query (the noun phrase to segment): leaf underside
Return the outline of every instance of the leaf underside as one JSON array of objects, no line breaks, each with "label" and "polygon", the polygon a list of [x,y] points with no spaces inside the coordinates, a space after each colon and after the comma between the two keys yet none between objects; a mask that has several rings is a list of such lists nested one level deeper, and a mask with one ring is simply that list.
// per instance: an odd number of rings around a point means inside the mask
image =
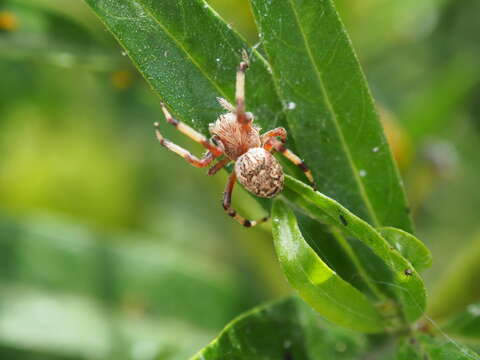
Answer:
[{"label": "leaf underside", "polygon": [[359,291],[339,276],[325,264],[305,241],[298,227],[296,217],[286,204],[279,200],[275,200],[273,208],[273,234],[276,253],[285,274],[290,283],[308,303],[327,319],[337,324],[362,332],[380,332],[384,330],[384,322],[374,305]]},{"label": "leaf underside", "polygon": [[386,241],[392,246],[416,268],[419,271],[423,270],[431,266],[432,260],[432,256],[429,250],[422,242],[412,235],[399,229],[391,227],[383,227],[378,229],[379,232]]}]

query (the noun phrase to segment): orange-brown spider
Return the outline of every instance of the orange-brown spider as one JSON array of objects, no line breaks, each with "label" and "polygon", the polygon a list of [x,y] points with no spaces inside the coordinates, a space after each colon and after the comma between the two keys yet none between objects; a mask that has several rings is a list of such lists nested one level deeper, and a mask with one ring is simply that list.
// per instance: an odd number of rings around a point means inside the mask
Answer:
[{"label": "orange-brown spider", "polygon": [[257,196],[270,199],[280,193],[283,187],[284,175],[282,167],[272,154],[277,151],[282,154],[301,169],[315,189],[315,184],[311,172],[303,161],[284,146],[287,138],[287,132],[283,127],[276,128],[260,135],[260,128],[253,123],[254,119],[253,115],[245,110],[245,72],[249,65],[247,53],[243,50],[241,61],[236,74],[236,107],[223,98],[217,98],[218,102],[228,112],[219,116],[217,120],[208,127],[212,136],[210,140],[187,125],[173,118],[162,102],[162,110],[168,123],[172,124],[181,132],[202,145],[207,149],[207,153],[200,159],[196,157],[186,150],[164,138],[159,131],[159,123],[155,122],[156,135],[161,145],[181,156],[188,162],[197,167],[205,167],[211,164],[213,160],[223,155],[226,157],[209,169],[208,175],[214,175],[231,161],[235,161],[234,170],[230,175],[224,194],[223,207],[227,213],[241,224],[247,227],[252,227],[269,219],[266,217],[258,221],[251,221],[238,214],[231,206],[233,188],[237,180],[249,191]]}]

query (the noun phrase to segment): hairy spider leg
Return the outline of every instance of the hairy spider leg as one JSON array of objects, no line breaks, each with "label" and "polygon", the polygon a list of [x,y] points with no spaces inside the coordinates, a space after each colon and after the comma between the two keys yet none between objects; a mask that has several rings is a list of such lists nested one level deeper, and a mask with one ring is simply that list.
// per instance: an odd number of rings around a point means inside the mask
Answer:
[{"label": "hairy spider leg", "polygon": [[265,217],[258,221],[253,221],[246,219],[240,215],[231,207],[232,195],[233,189],[236,183],[236,175],[234,172],[230,174],[226,187],[224,194],[223,205],[224,210],[226,211],[229,216],[233,218],[242,225],[246,227],[252,227],[264,222],[268,220],[269,216]]},{"label": "hairy spider leg", "polygon": [[168,149],[184,158],[189,163],[196,167],[206,167],[216,158],[223,154],[223,148],[211,143],[207,138],[187,125],[173,118],[162,102],[162,109],[165,115],[166,120],[184,134],[191,138],[193,140],[203,145],[209,151],[200,159],[198,158],[185,149],[164,138],[160,131],[160,124],[157,122],[154,123],[156,136],[160,144]]},{"label": "hairy spider leg", "polygon": [[279,137],[281,142],[285,143],[287,139],[287,131],[282,127],[277,127],[279,128],[272,129],[261,135],[261,143],[264,144],[270,139],[275,137]]},{"label": "hairy spider leg", "polygon": [[207,166],[211,164],[211,163],[216,157],[209,151],[200,159],[190,153],[190,152],[166,139],[162,136],[158,128],[159,123],[155,123],[155,130],[156,136],[160,144],[165,147],[169,150],[179,155],[185,159],[189,163],[196,167],[202,168]]},{"label": "hairy spider leg", "polygon": [[229,163],[231,162],[231,159],[227,157],[217,163],[209,169],[207,174],[211,176],[216,174],[217,172],[223,168]]},{"label": "hairy spider leg", "polygon": [[236,108],[227,100],[223,98],[219,97],[216,98],[219,104],[226,110],[231,113],[235,113],[236,112]]},{"label": "hairy spider leg", "polygon": [[276,138],[273,137],[265,142],[263,146],[265,150],[270,151],[277,151],[284,156],[303,171],[305,175],[310,182],[314,190],[318,189],[317,188],[316,184],[313,178],[312,172],[311,171],[304,161],[295,154],[292,151],[285,147],[285,145]]},{"label": "hairy spider leg", "polygon": [[[170,113],[166,107],[164,103],[161,103],[162,110],[164,114],[166,121],[171,124],[175,127],[182,133],[190,138],[196,142],[201,144],[208,150],[216,157],[217,157],[223,154],[223,148],[218,146],[214,144],[210,141],[202,134],[198,132],[186,124],[174,118]],[[158,123],[155,124],[157,130],[159,130]]]},{"label": "hairy spider leg", "polygon": [[245,74],[246,70],[249,66],[249,61],[247,52],[243,49],[242,54],[243,59],[240,63],[237,71],[236,80],[236,91],[235,95],[236,105],[236,111],[237,121],[242,124],[248,124],[250,121],[246,115],[245,110]]}]

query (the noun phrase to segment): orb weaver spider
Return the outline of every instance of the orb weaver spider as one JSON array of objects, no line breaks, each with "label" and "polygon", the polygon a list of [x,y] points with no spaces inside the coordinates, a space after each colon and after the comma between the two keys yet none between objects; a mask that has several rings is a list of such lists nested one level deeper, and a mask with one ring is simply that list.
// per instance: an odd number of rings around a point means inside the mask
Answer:
[{"label": "orb weaver spider", "polygon": [[166,121],[174,126],[181,132],[207,149],[207,153],[200,159],[193,155],[188,151],[164,138],[160,131],[158,122],[154,123],[156,136],[161,145],[181,156],[189,163],[196,167],[203,168],[209,165],[216,159],[223,155],[225,157],[209,169],[208,175],[213,175],[232,161],[234,161],[234,171],[230,174],[223,197],[223,207],[227,214],[246,227],[251,227],[268,220],[269,216],[257,221],[249,220],[241,216],[231,207],[233,190],[237,180],[249,191],[258,197],[267,198],[273,198],[283,190],[284,175],[282,167],[272,153],[279,152],[303,171],[315,190],[316,186],[312,174],[305,162],[284,146],[287,138],[287,131],[281,127],[276,128],[260,135],[260,128],[254,124],[254,117],[252,113],[245,111],[245,73],[250,64],[247,53],[243,50],[242,58],[236,74],[236,90],[235,94],[236,106],[234,106],[225,99],[217,98],[218,103],[228,112],[219,116],[217,120],[209,125],[209,130],[212,136],[209,140],[202,134],[185,124],[173,118],[163,102],[161,105]]}]

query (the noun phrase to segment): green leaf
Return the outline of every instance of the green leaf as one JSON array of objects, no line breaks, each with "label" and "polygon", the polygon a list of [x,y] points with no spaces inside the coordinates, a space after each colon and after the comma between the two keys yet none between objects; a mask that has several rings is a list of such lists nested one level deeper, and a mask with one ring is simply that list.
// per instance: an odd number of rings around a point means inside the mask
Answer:
[{"label": "green leaf", "polygon": [[[316,31],[320,28],[315,25],[315,34],[330,37],[330,31],[339,31],[339,48],[321,47],[332,51],[334,68],[325,83],[326,95],[310,84],[318,72],[311,65],[304,67],[302,63],[311,61],[307,53],[301,53],[301,64],[293,67],[297,70],[279,73],[277,62],[273,62],[277,85],[273,80],[265,60],[254,50],[251,55],[251,67],[247,76],[247,108],[256,115],[257,121],[265,130],[278,126],[286,126],[284,119],[284,108],[292,107],[291,102],[296,104],[294,111],[289,111],[289,124],[292,128],[293,138],[312,167],[322,190],[348,204],[354,212],[375,224],[395,226],[411,232],[411,227],[401,186],[362,74],[336,14],[331,5],[323,4],[330,13],[323,17],[333,29],[326,27],[326,33]],[[206,133],[209,125],[221,111],[214,97],[221,96],[233,101],[235,69],[238,65],[241,49],[247,48],[245,42],[234,32],[202,0],[166,1],[140,0],[86,0],[124,48],[152,87],[169,106],[176,117]],[[306,97],[282,97],[283,106],[276,91],[284,92],[278,79],[285,79],[280,83],[304,83],[298,91]],[[282,44],[282,57],[290,57],[290,48],[283,47],[284,39],[279,39],[278,45]],[[279,21],[291,22],[287,12],[278,17]],[[267,39],[268,31],[264,34],[268,51],[273,43]],[[348,87],[335,83],[335,79],[345,84],[348,75]],[[325,109],[327,97],[332,108]],[[332,94],[341,102],[333,101]],[[385,176],[389,181],[378,181]],[[323,174],[331,174],[327,180]]]},{"label": "green leaf", "polygon": [[278,302],[255,308],[233,320],[222,332],[219,336],[192,358],[192,360],[237,359],[251,359],[274,360],[284,359],[307,360],[321,359],[354,360],[365,350],[367,340],[361,335],[329,324],[323,320],[301,301],[294,297],[291,297]]},{"label": "green leaf", "polygon": [[[208,124],[214,121],[222,111],[216,100],[217,95],[233,102],[236,70],[241,58],[241,51],[248,48],[247,44],[217,16],[205,2],[200,0],[167,1],[145,0],[85,0],[117,39],[154,90],[170,108],[177,118],[193,126],[198,130],[208,133]],[[267,130],[283,124],[284,115],[265,61],[254,52],[251,55],[251,66],[248,72],[247,87],[247,106],[255,115],[260,125]]]},{"label": "green leaf", "polygon": [[359,291],[340,277],[326,265],[304,239],[299,229],[295,215],[283,201],[276,199],[273,206],[273,231],[274,243],[278,259],[289,282],[299,293],[301,297],[320,313],[325,318],[337,324],[362,332],[379,332],[384,330],[385,325],[375,306]]},{"label": "green leaf", "polygon": [[314,192],[311,187],[286,175],[284,194],[287,199],[306,212],[309,216],[327,224],[338,227],[347,234],[361,241],[371,249],[388,267],[391,271],[391,284],[385,284],[392,289],[396,295],[396,299],[400,302],[406,320],[412,322],[423,314],[426,302],[425,289],[422,280],[412,265],[397,252],[374,228],[332,199],[318,192]]},{"label": "green leaf", "polygon": [[398,346],[396,360],[479,360],[480,356],[468,348],[450,339],[447,339],[422,334],[403,340]]},{"label": "green leaf", "polygon": [[478,302],[467,306],[466,310],[458,314],[453,317],[443,326],[443,330],[451,334],[458,336],[480,340],[480,302]]},{"label": "green leaf", "polygon": [[[342,278],[347,280],[355,287],[368,295],[374,295],[377,290],[371,288],[376,286],[370,280],[368,276],[365,272],[365,268],[361,262],[359,262],[358,249],[354,249],[348,238],[347,240],[339,230],[321,223],[311,218],[299,211],[295,212],[302,234],[308,244],[324,262]],[[373,260],[370,257],[367,261]]]},{"label": "green leaf", "polygon": [[396,228],[388,227],[384,227],[377,229],[383,237],[386,240],[405,258],[419,271],[423,270],[431,266],[432,260],[431,254],[427,247],[418,239],[414,236],[406,232]]},{"label": "green leaf", "polygon": [[412,232],[412,226],[399,176],[383,133],[376,110],[365,79],[348,37],[331,0],[278,0],[274,1],[250,0],[273,73],[274,80],[281,100],[288,106],[287,119],[291,133],[300,152],[312,170],[319,184],[320,191],[348,206],[358,216],[375,226],[392,226]]},{"label": "green leaf", "polygon": [[391,284],[391,272],[388,268],[383,260],[373,253],[369,247],[359,240],[351,237],[344,233],[338,228],[333,226],[321,223],[297,211],[296,214],[302,234],[308,243],[321,259],[333,270],[344,279],[348,279],[348,282],[371,298],[375,302],[384,303],[385,306],[389,302],[385,294],[390,294],[390,298],[394,296],[391,288],[383,284]]}]

